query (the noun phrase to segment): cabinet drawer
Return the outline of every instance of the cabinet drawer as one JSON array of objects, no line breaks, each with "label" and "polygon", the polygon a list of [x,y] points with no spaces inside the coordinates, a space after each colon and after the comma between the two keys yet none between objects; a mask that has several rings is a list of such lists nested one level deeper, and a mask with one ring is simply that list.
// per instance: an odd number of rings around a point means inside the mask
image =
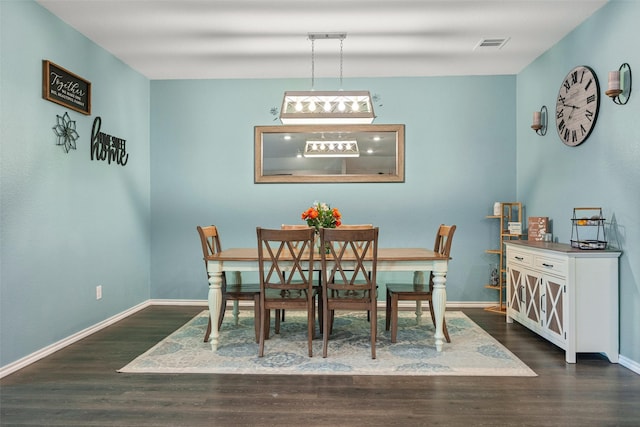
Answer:
[{"label": "cabinet drawer", "polygon": [[507,252],[507,263],[511,264],[512,263],[522,265],[529,266],[533,265],[533,255],[529,253],[516,251],[508,249]]},{"label": "cabinet drawer", "polygon": [[564,276],[566,276],[567,270],[567,263],[565,259],[556,258],[543,256],[535,256],[534,261],[534,268],[539,271],[544,272],[552,273]]}]

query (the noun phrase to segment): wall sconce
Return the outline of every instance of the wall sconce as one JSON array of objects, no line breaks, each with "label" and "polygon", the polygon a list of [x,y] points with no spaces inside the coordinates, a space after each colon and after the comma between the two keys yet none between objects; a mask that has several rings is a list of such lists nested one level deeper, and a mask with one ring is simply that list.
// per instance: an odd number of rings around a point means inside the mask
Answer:
[{"label": "wall sconce", "polygon": [[533,115],[533,123],[531,127],[538,135],[542,136],[546,135],[547,129],[548,120],[547,115],[548,117],[547,107],[543,105],[540,111],[535,111]]},{"label": "wall sconce", "polygon": [[608,78],[608,90],[604,92],[607,96],[611,97],[614,103],[620,105],[624,105],[628,102],[631,93],[632,83],[631,69],[628,63],[623,63],[617,71],[610,71]]}]

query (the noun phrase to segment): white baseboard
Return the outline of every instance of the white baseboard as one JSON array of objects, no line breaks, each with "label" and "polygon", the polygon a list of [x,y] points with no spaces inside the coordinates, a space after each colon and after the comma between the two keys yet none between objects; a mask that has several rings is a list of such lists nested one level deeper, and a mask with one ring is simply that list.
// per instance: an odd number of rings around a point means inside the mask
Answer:
[{"label": "white baseboard", "polygon": [[625,367],[636,373],[636,374],[640,375],[640,363],[632,360],[623,356],[619,356],[619,360],[618,362],[620,365]]},{"label": "white baseboard", "polygon": [[150,299],[131,308],[113,316],[90,327],[76,333],[64,339],[43,348],[31,354],[0,368],[0,379],[35,362],[60,350],[84,338],[121,320],[150,305]]}]

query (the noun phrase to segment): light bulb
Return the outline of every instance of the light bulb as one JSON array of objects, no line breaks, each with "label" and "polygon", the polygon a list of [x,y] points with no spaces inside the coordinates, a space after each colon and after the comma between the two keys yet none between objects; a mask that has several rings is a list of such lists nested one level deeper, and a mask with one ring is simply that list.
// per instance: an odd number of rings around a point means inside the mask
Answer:
[{"label": "light bulb", "polygon": [[357,101],[354,101],[352,104],[352,110],[356,112],[359,111],[359,105]]},{"label": "light bulb", "polygon": [[326,112],[330,112],[331,110],[331,106],[330,102],[326,101],[324,104],[324,111]]},{"label": "light bulb", "polygon": [[303,107],[302,103],[299,100],[295,105],[295,110],[299,112],[302,111]]},{"label": "light bulb", "polygon": [[343,101],[340,101],[338,105],[339,112],[340,110],[341,112],[345,111],[346,107]]},{"label": "light bulb", "polygon": [[313,102],[312,100],[309,104],[308,108],[311,112],[315,111],[316,107],[314,100]]}]

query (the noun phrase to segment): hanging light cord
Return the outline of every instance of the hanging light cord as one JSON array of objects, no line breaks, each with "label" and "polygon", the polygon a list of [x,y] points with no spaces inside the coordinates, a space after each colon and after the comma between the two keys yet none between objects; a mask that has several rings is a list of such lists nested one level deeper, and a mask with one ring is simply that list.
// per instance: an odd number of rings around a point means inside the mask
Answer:
[{"label": "hanging light cord", "polygon": [[[340,88],[342,91],[343,81],[343,41],[347,34],[327,34],[322,38],[339,38],[340,42],[339,75]],[[314,91],[315,83],[315,40],[318,36],[309,32],[309,38],[311,41],[311,87]]]},{"label": "hanging light cord", "polygon": [[343,86],[343,38],[341,38],[340,41],[340,70],[339,68],[340,76],[340,90],[342,90]]},{"label": "hanging light cord", "polygon": [[314,50],[315,44],[315,39],[311,37],[311,72],[312,76],[311,81],[311,86],[312,90],[314,90],[315,72]]}]

